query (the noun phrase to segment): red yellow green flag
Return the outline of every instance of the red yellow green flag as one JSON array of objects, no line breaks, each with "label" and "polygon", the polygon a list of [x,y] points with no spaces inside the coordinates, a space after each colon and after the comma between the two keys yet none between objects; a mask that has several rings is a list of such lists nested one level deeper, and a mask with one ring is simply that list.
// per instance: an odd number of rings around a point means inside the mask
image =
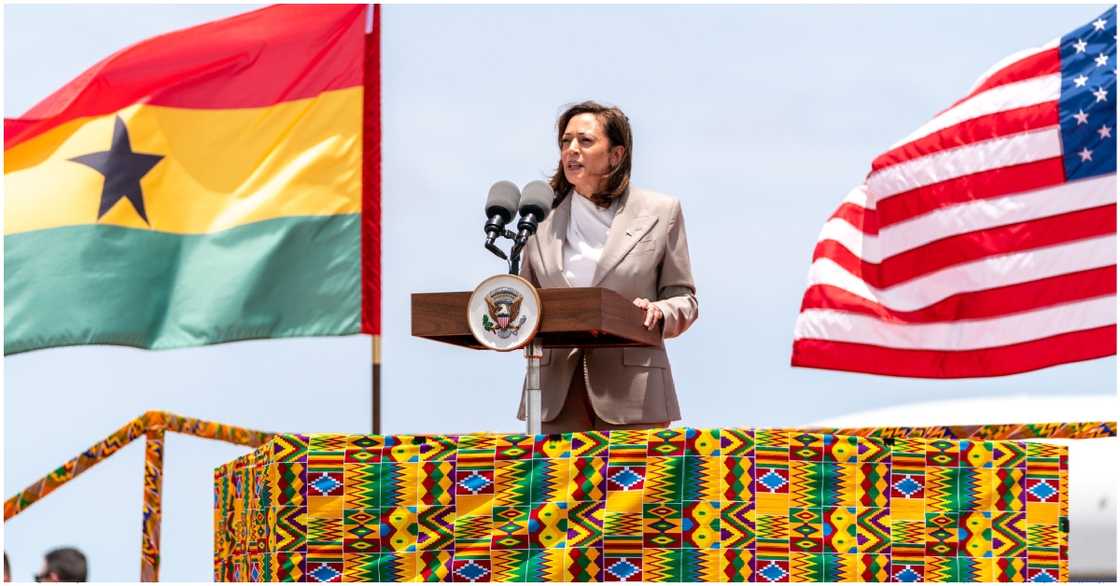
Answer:
[{"label": "red yellow green flag", "polygon": [[116,344],[146,348],[174,348],[256,338],[379,333],[379,101],[377,25],[367,34],[367,7],[359,5],[274,6],[149,39],[110,55],[18,118],[5,120],[5,354],[73,344]]}]

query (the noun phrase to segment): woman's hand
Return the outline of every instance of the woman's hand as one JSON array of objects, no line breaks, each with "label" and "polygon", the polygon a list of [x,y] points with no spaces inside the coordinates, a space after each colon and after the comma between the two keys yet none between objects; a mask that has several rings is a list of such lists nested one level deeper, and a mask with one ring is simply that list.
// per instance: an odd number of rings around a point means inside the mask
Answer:
[{"label": "woman's hand", "polygon": [[653,330],[663,318],[661,310],[653,303],[649,300],[644,298],[636,298],[633,302],[635,306],[646,311],[643,325],[648,330]]}]

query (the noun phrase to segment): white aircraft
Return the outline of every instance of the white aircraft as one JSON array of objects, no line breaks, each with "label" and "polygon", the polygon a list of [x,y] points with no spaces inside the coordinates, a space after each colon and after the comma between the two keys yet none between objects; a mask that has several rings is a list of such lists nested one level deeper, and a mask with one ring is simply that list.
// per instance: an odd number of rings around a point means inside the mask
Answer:
[{"label": "white aircraft", "polygon": [[[1118,437],[1080,440],[1040,440],[1069,446],[1070,580],[1074,581],[1115,582],[1117,575],[1117,491],[1120,456]],[[910,404],[850,414],[813,423],[812,427],[920,426],[1097,421],[1116,421],[1120,403],[1115,395],[1077,396],[1059,397],[1013,396],[1007,397],[951,400]]]}]

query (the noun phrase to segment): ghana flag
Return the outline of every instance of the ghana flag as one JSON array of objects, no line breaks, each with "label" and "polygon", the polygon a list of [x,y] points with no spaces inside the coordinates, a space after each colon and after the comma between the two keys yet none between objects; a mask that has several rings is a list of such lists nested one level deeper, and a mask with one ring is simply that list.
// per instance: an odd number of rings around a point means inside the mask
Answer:
[{"label": "ghana flag", "polygon": [[379,333],[379,201],[378,22],[367,35],[367,22],[377,11],[361,5],[272,6],[149,39],[110,55],[18,118],[5,120],[5,354],[74,344],[112,344],[148,348],[175,348],[257,338]]}]

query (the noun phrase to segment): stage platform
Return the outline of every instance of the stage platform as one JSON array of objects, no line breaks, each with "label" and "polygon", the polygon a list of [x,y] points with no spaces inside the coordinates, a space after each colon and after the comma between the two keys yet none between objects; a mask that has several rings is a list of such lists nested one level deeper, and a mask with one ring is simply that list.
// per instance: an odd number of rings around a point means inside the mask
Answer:
[{"label": "stage platform", "polygon": [[530,437],[522,435],[403,436],[279,434],[252,453],[215,469],[215,579],[219,581],[772,581],[961,582],[980,581],[1066,581],[1068,569],[1068,497],[1067,448],[1042,442],[952,437],[908,437],[903,433],[848,435],[780,429],[683,429],[595,432]]}]

